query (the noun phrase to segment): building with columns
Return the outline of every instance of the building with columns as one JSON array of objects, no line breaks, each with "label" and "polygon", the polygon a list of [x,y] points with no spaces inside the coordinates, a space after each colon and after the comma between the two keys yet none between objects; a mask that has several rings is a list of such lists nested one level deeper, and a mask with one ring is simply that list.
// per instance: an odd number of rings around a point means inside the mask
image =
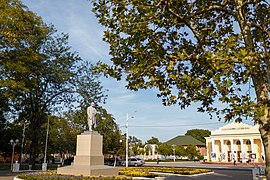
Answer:
[{"label": "building with columns", "polygon": [[210,137],[206,137],[207,161],[216,162],[232,162],[236,159],[236,162],[240,162],[244,163],[249,162],[262,163],[265,157],[264,150],[261,138],[258,125],[252,126],[246,124],[240,123],[232,123],[219,128],[218,130],[212,131]]}]

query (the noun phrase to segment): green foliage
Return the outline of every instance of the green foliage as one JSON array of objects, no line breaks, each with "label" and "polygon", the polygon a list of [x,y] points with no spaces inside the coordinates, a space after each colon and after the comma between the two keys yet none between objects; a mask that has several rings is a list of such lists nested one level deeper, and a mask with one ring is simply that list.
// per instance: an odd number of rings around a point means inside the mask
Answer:
[{"label": "green foliage", "polygon": [[54,171],[49,171],[51,172],[40,172],[26,173],[18,175],[18,179],[19,178],[26,180],[41,180],[39,179],[46,180],[74,180],[72,179],[79,180],[128,180],[132,179],[128,177],[123,177],[115,176],[111,177],[95,176],[88,176],[88,177],[80,175],[62,175],[58,174]]},{"label": "green foliage", "polygon": [[[159,89],[157,96],[161,97],[164,105],[178,104],[182,110],[194,103],[201,103],[197,111],[209,113],[211,119],[214,112],[219,120],[242,122],[243,119],[252,118],[254,122],[260,124],[259,128],[264,146],[267,164],[266,170],[267,178],[270,179],[270,170],[269,166],[270,154],[269,134],[270,130],[270,101],[269,97],[270,89],[270,52],[269,47],[270,33],[270,6],[269,1],[262,0],[254,1],[237,0],[233,1],[213,1],[209,0],[179,1],[148,1],[130,0],[120,1],[110,0],[104,1],[92,0],[93,10],[100,24],[105,27],[104,40],[110,44],[111,65],[100,62],[96,69],[107,75],[120,79],[124,76],[128,83],[127,88],[132,90],[145,89]],[[217,100],[223,105],[216,105]]]},{"label": "green foliage", "polygon": [[94,129],[97,131],[103,136],[103,150],[104,154],[112,154],[116,155],[123,154],[124,150],[124,144],[119,128],[116,123],[115,120],[112,115],[108,113],[105,109],[101,108],[98,108],[98,113],[96,117],[97,119],[97,127]]},{"label": "green foliage", "polygon": [[181,146],[179,145],[175,147],[175,152],[176,156],[183,157],[187,156],[187,153],[185,148],[183,147],[185,146]]},{"label": "green foliage", "polygon": [[[100,63],[97,69],[119,80],[124,73],[128,83],[127,88],[133,90],[155,88],[159,90],[158,96],[162,98],[164,105],[179,104],[180,108],[185,108],[193,102],[200,102],[199,112],[217,113],[218,118],[222,118],[221,113],[226,121],[232,120],[241,121],[243,117],[250,117],[260,121],[263,114],[263,110],[267,105],[268,99],[270,72],[269,55],[269,37],[270,21],[269,14],[270,8],[268,2],[261,0],[255,2],[249,1],[242,4],[240,0],[234,1],[165,1],[140,1],[136,0],[116,1],[102,1],[92,0],[93,10],[100,23],[105,27],[104,40],[110,44],[110,51],[112,66]],[[216,99],[220,101],[224,106],[215,106]],[[252,95],[253,86],[255,88],[257,100]]]},{"label": "green foliage", "polygon": [[158,139],[159,138],[153,137],[151,139],[147,140],[145,144],[159,144],[160,143]]},{"label": "green foliage", "polygon": [[[13,58],[8,59],[4,56],[7,56],[11,52],[17,49],[21,49],[22,50],[36,43],[42,39],[46,33],[47,29],[46,28],[40,17],[39,17],[28,9],[28,8],[21,3],[21,1],[15,0],[2,0],[0,3],[1,14],[0,21],[1,26],[0,27],[0,33],[1,37],[0,42],[0,55],[1,59],[0,64],[4,61],[8,60],[9,62],[14,60]],[[16,86],[16,84],[13,85]]]},{"label": "green foliage", "polygon": [[188,156],[189,160],[193,160],[200,155],[198,151],[196,150],[196,146],[194,145],[188,145],[186,149],[186,155]]},{"label": "green foliage", "polygon": [[[5,114],[10,110],[8,104],[8,98],[5,96],[4,95],[0,89],[0,133],[1,135],[0,144],[5,144],[7,145],[10,139],[7,136],[7,131],[9,131],[8,128],[9,128],[8,123],[6,119]],[[0,152],[6,152],[7,148],[7,146],[0,146]]]},{"label": "green foliage", "polygon": [[165,156],[165,157],[173,154],[173,150],[171,145],[166,144],[162,143],[160,143],[157,148],[158,153]]},{"label": "green foliage", "polygon": [[18,177],[19,178],[27,180],[31,180],[44,179],[44,180],[48,179],[55,180],[64,179],[69,180],[73,179],[82,180],[82,179],[87,180],[97,180],[95,179],[102,180],[122,180],[131,179],[130,177],[126,177],[126,176],[137,177],[144,177],[153,178],[159,176],[154,172],[159,173],[163,173],[180,174],[189,175],[205,173],[211,172],[211,170],[205,169],[184,168],[174,168],[154,167],[141,167],[139,168],[120,168],[119,170],[119,174],[122,175],[126,175],[124,176],[117,176],[109,177],[95,176],[87,177],[71,175],[62,175],[56,174],[56,172],[55,171],[43,172],[37,172],[20,174]]},{"label": "green foliage", "polygon": [[136,156],[144,153],[143,150],[143,146],[142,141],[134,136],[129,136],[129,145],[131,152],[130,151],[130,156]]},{"label": "green foliage", "polygon": [[205,137],[209,137],[211,134],[212,133],[208,130],[200,129],[190,129],[192,130],[188,130],[185,135],[189,135],[200,141],[204,143],[206,142]]},{"label": "green foliage", "polygon": [[205,173],[210,172],[212,171],[207,169],[203,169],[185,168],[175,168],[157,167],[137,167],[135,168],[121,168],[119,169],[120,173],[126,173],[130,172],[130,174],[135,173],[133,172],[142,173],[150,173],[148,172],[154,173],[151,175],[156,175],[154,174],[155,172],[159,173],[163,173],[178,174],[189,175]]},{"label": "green foliage", "polygon": [[150,172],[137,171],[131,170],[129,171],[121,171],[120,170],[119,175],[122,175],[132,177],[140,177],[153,178],[157,177],[157,175],[149,173]]},{"label": "green foliage", "polygon": [[0,86],[1,92],[9,101],[9,108],[14,111],[8,120],[18,119],[23,122],[25,117],[29,123],[29,127],[26,135],[30,142],[30,152],[31,162],[34,163],[35,156],[40,153],[41,140],[46,129],[43,125],[47,122],[48,113],[58,113],[65,109],[73,107],[77,101],[81,107],[90,101],[97,103],[104,102],[105,98],[103,88],[98,80],[98,75],[92,74],[92,64],[83,62],[76,52],[71,52],[71,48],[68,44],[68,34],[58,34],[53,26],[48,26],[42,22],[41,18],[31,11],[19,1],[15,0],[5,0],[0,2],[1,14],[0,20],[1,24],[0,29]]},{"label": "green foliage", "polygon": [[[75,154],[76,150],[76,144],[77,136],[81,131],[82,133],[81,129],[80,129],[75,126],[73,126],[72,119],[69,119],[67,116],[63,118],[62,117],[52,116],[53,117],[49,117],[50,124],[49,129],[48,154],[60,153],[63,154]],[[44,128],[46,128],[48,124],[44,124]]]}]

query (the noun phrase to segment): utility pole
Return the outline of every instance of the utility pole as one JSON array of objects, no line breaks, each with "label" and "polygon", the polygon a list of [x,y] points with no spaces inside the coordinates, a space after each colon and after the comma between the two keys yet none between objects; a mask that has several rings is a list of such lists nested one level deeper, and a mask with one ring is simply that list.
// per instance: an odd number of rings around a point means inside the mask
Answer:
[{"label": "utility pole", "polygon": [[128,145],[129,147],[128,140],[128,114],[127,112],[126,119],[126,167],[128,167],[128,147],[129,149]]},{"label": "utility pole", "polygon": [[19,141],[17,138],[15,141],[12,139],[11,138],[10,143],[12,146],[12,153],[11,166],[11,170],[12,172],[14,168],[13,167],[14,153],[15,146],[19,143]]},{"label": "utility pole", "polygon": [[20,157],[20,164],[22,164],[22,159],[24,144],[25,136],[26,122],[27,122],[25,119],[24,124],[22,138],[21,148]]},{"label": "utility pole", "polygon": [[45,146],[44,161],[42,165],[42,171],[47,171],[47,165],[46,161],[47,149],[48,140],[49,126],[49,115],[48,117],[47,128],[46,137]]}]

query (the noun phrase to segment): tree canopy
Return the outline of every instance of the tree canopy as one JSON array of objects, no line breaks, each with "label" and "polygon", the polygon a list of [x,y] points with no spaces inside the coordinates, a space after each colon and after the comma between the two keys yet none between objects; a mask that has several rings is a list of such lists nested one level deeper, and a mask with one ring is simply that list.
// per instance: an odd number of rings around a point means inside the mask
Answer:
[{"label": "tree canopy", "polygon": [[[8,103],[10,111],[9,121],[16,119],[23,121],[25,118],[29,122],[30,146],[30,157],[33,165],[36,156],[39,152],[39,148],[41,144],[42,132],[41,133],[42,125],[47,122],[48,115],[72,108],[74,105],[85,106],[91,102],[99,103],[104,102],[105,98],[104,91],[98,78],[99,76],[93,74],[91,63],[84,62],[79,56],[77,52],[72,52],[71,48],[68,44],[68,35],[63,33],[57,33],[57,30],[52,26],[46,25],[41,18],[31,11],[19,1],[15,0],[5,0],[0,2],[1,15],[0,22],[0,89],[4,96],[8,98]],[[1,102],[3,108],[4,102]]]},{"label": "tree canopy", "polygon": [[[265,0],[252,1],[240,0],[203,1],[199,0],[192,1],[162,0],[128,0],[122,1],[108,0],[102,1],[92,0],[93,10],[100,23],[105,27],[104,40],[110,44],[111,65],[100,63],[98,68],[108,75],[120,79],[124,73],[128,83],[127,88],[133,90],[155,88],[159,90],[158,96],[162,98],[164,105],[179,104],[180,108],[185,108],[195,102],[200,103],[199,112],[216,113],[218,118],[227,121],[234,120],[238,122],[249,117],[260,124],[260,131],[266,154],[266,176],[270,180],[270,146],[269,142],[270,122],[269,88],[270,72],[269,50],[270,34],[270,8],[269,1]],[[217,107],[216,101],[223,103]]]},{"label": "tree canopy", "polygon": [[206,142],[205,137],[209,137],[211,134],[212,133],[208,130],[200,129],[190,129],[192,130],[188,130],[185,134],[185,135],[189,135],[200,141],[204,143]]},{"label": "tree canopy", "polygon": [[154,137],[151,137],[151,139],[147,140],[145,144],[160,144],[160,140],[159,142],[158,138]]},{"label": "tree canopy", "polygon": [[103,150],[104,154],[111,154],[118,155],[122,153],[124,149],[124,145],[122,136],[120,131],[119,128],[114,120],[115,120],[111,114],[110,114],[104,109],[100,107],[98,108],[97,121],[97,127],[94,129],[97,131],[103,136]]}]

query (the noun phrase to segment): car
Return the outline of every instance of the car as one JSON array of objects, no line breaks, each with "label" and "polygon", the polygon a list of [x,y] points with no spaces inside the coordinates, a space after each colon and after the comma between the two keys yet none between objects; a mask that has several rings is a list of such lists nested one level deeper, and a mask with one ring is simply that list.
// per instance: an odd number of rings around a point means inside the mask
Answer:
[{"label": "car", "polygon": [[117,166],[121,166],[122,164],[122,160],[119,158],[107,158],[109,159],[104,159],[104,163],[105,165],[114,166],[114,164]]},{"label": "car", "polygon": [[[145,163],[143,159],[139,158],[129,158],[128,161],[128,166],[143,166]],[[124,160],[122,164],[124,167],[126,164],[126,163]]]}]

